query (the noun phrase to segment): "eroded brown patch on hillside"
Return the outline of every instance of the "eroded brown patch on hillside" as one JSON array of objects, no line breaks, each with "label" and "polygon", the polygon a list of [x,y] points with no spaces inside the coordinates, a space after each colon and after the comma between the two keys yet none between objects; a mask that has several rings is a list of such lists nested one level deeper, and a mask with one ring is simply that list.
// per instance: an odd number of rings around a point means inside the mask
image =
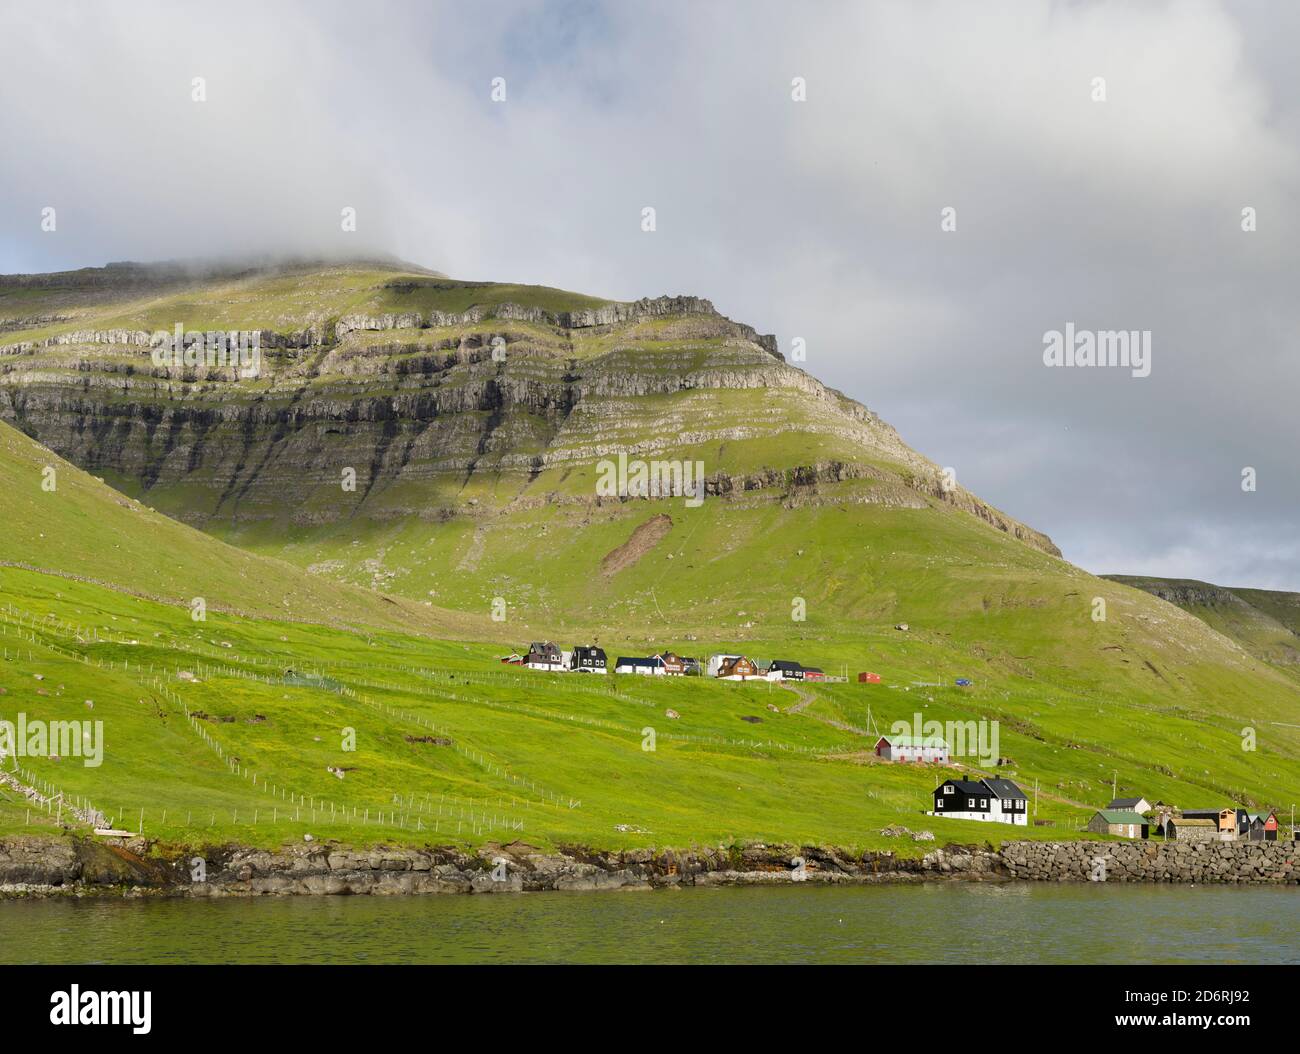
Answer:
[{"label": "eroded brown patch on hillside", "polygon": [[626,542],[612,550],[603,558],[601,568],[603,575],[609,577],[635,564],[661,540],[671,529],[673,524],[670,516],[662,513],[653,517],[636,527]]}]

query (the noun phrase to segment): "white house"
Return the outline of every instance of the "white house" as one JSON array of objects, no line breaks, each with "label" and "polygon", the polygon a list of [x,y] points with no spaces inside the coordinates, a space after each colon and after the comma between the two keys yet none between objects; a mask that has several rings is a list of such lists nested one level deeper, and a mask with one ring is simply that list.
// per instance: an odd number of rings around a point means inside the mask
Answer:
[{"label": "white house", "polygon": [[894,762],[932,762],[947,764],[949,760],[949,746],[942,737],[917,737],[909,735],[893,735],[880,738],[875,746],[875,754],[884,760]]},{"label": "white house", "polygon": [[934,810],[927,814],[932,816],[1005,823],[1024,826],[1028,825],[1027,796],[1013,781],[999,778],[987,778],[977,781],[947,780],[934,791]]},{"label": "white house", "polygon": [[1130,811],[1141,815],[1152,811],[1153,807],[1143,796],[1136,798],[1117,798],[1112,800],[1106,808],[1110,810],[1121,810]]}]

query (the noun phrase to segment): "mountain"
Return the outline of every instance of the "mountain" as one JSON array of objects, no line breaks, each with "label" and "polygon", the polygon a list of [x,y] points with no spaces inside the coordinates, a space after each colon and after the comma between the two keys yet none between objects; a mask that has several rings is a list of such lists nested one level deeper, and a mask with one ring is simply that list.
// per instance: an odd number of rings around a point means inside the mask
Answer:
[{"label": "mountain", "polygon": [[1194,615],[1240,645],[1244,650],[1266,662],[1300,673],[1300,593],[1219,586],[1194,580],[1120,575],[1106,575],[1107,579],[1141,589]]},{"label": "mountain", "polygon": [[[532,530],[547,532],[545,565],[583,563],[595,533],[609,552],[633,536],[646,502],[602,499],[596,488],[598,462],[606,456],[703,464],[708,495],[734,508],[774,507],[957,510],[1043,552],[1057,553],[1050,540],[942,479],[940,468],[912,451],[880,417],[781,359],[773,339],[723,317],[706,301],[685,296],[618,304],[540,287],[464,282],[371,264],[340,267],[305,266],[211,276],[124,265],[113,283],[100,271],[0,279],[0,416],[61,455],[169,515],[250,548],[274,551],[317,570],[425,599],[447,575],[495,567],[516,585],[514,601],[526,607],[549,583],[517,572],[539,561]],[[235,369],[156,367],[150,359],[149,335],[178,323],[188,331],[257,329],[263,347],[261,376],[241,379]],[[394,563],[394,543],[425,549],[429,569]],[[483,611],[486,593],[451,598]],[[546,508],[551,522],[520,530]],[[355,489],[343,489],[344,472],[355,474]]]},{"label": "mountain", "polygon": [[[971,764],[1040,786],[1042,815],[1070,831],[1118,790],[1192,804],[1229,799],[1281,805],[1300,779],[1300,691],[1292,674],[1174,603],[1069,565],[1048,538],[950,481],[876,414],[782,358],[774,339],[688,295],[619,303],[543,287],[460,281],[386,260],[344,264],[303,261],[253,266],[152,265],[0,279],[0,420],[0,485],[19,498],[0,533],[0,560],[24,566],[0,575],[16,633],[33,644],[2,672],[16,703],[39,708],[32,679],[68,650],[157,672],[201,656],[219,666],[182,689],[214,723],[204,729],[274,785],[336,798],[335,768],[348,763],[347,800],[376,811],[427,786],[483,808],[518,792],[514,776],[545,788],[527,829],[551,844],[677,844],[730,837],[823,839],[862,846],[890,821],[912,825],[931,788],[928,773],[871,763],[869,730],[899,721],[972,720],[1001,728],[999,757]],[[852,682],[801,688],[560,678],[503,671],[495,656],[537,638],[600,642],[614,655],[729,650],[820,665]],[[155,364],[152,342],[179,323],[186,332],[257,331],[259,369]],[[107,682],[67,672],[69,690],[138,720],[145,699],[170,723],[180,711],[158,682],[128,665]],[[704,493],[609,493],[609,470],[655,460],[703,470]],[[85,644],[86,611],[148,623],[143,643]],[[385,722],[356,770],[329,745],[345,725],[368,735],[377,714]],[[172,787],[187,816],[210,800],[155,763],[150,783]],[[225,836],[272,837],[237,825],[253,802],[228,796]],[[371,829],[361,824],[340,838],[412,838],[409,828]],[[195,629],[184,605],[201,594],[215,613]],[[658,753],[641,752],[647,720],[661,733]],[[43,467],[56,465],[56,493],[40,490]],[[1244,726],[1258,729],[1258,751],[1241,750]],[[858,684],[857,671],[880,673],[880,686]]]}]

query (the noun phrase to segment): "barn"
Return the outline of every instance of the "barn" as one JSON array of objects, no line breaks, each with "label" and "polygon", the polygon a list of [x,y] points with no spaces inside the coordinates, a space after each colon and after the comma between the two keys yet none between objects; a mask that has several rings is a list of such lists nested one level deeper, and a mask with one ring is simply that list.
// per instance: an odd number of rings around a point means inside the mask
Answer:
[{"label": "barn", "polygon": [[873,752],[883,760],[894,762],[933,762],[947,764],[949,760],[949,748],[947,742],[941,737],[917,737],[909,735],[892,735],[881,737],[876,744]]}]

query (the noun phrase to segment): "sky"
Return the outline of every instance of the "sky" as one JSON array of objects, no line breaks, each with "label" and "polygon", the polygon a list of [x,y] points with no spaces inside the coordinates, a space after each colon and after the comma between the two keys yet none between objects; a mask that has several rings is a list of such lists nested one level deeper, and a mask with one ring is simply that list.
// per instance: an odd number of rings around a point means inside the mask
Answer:
[{"label": "sky", "polygon": [[[1300,63],[1300,6],[1262,0],[1149,2],[746,2],[238,3],[6,1],[0,25],[0,273],[58,270],[121,261],[280,254],[385,252],[462,278],[539,283],[617,299],[685,293],[709,297],[723,314],[807,346],[805,369],[871,408],[974,493],[1054,538],[1067,558],[1091,571],[1189,577],[1228,585],[1300,590],[1300,295]],[[1072,330],[1149,332],[1151,370],[1045,364],[1045,334]],[[356,231],[341,230],[341,209],[356,209]],[[45,207],[57,208],[57,230],[40,229]],[[644,208],[655,209],[655,230],[642,230]]]}]

